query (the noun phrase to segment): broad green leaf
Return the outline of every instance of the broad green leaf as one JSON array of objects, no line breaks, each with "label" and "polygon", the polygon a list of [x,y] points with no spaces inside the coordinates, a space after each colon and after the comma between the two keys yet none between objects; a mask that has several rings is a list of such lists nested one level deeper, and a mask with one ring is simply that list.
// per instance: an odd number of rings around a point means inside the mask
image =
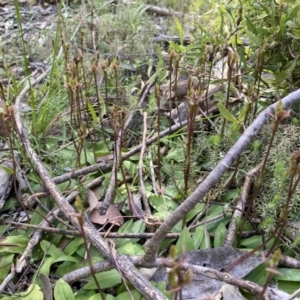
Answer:
[{"label": "broad green leaf", "polygon": [[201,243],[200,248],[201,249],[208,249],[212,248],[211,245],[210,235],[209,234],[207,230],[205,228],[204,230],[204,237]]},{"label": "broad green leaf", "polygon": [[[110,154],[110,149],[107,148],[107,143],[103,140],[98,142],[95,144],[96,152],[95,150],[96,157],[99,157]],[[108,143],[109,148],[110,147],[110,143]]]},{"label": "broad green leaf", "polygon": [[55,245],[51,244],[47,241],[46,240],[42,240],[40,243],[40,245],[42,249],[47,255],[51,256],[55,259],[65,255],[65,254],[62,250],[58,249]]},{"label": "broad green leaf", "polygon": [[[9,200],[10,201],[5,201],[4,205],[0,211],[3,211],[1,212],[8,210],[17,206],[19,206],[19,204],[18,200],[14,197],[10,197]],[[2,234],[1,235],[2,237]]]},{"label": "broad green leaf", "polygon": [[286,64],[284,68],[275,78],[273,82],[274,85],[278,85],[282,84],[282,82],[286,79],[291,76],[291,75],[294,70],[298,60],[296,59],[294,59],[294,60]]},{"label": "broad green leaf", "polygon": [[91,114],[94,126],[96,126],[98,120],[97,119],[97,115],[93,106],[90,102],[91,101],[87,100],[87,106],[88,110],[90,113]]},{"label": "broad green leaf", "polygon": [[[100,300],[102,299],[100,294],[98,293],[94,295],[89,298],[85,298],[81,300],[87,300],[85,299],[92,300]],[[115,297],[109,294],[106,294],[105,296],[105,300],[112,300],[116,299]],[[76,296],[75,299],[76,300],[77,300]]]},{"label": "broad green leaf", "polygon": [[227,191],[223,196],[222,194],[221,201],[224,202],[230,202],[228,201],[232,200],[240,195],[240,190],[238,189],[233,189],[235,190],[231,190]]},{"label": "broad green leaf", "polygon": [[285,13],[281,14],[281,15],[279,27],[280,27],[280,33],[282,37],[286,32],[286,24],[287,18]]},{"label": "broad green leaf", "polygon": [[97,300],[100,300],[101,298],[100,296],[99,298],[99,294],[95,294],[95,291],[91,290],[85,290],[81,288],[78,292],[74,293],[74,296],[75,300],[84,300],[88,299],[90,300],[90,298],[96,295],[98,295],[98,297]]},{"label": "broad green leaf", "polygon": [[214,248],[217,248],[222,247],[223,243],[224,243],[227,232],[227,230],[224,224],[224,223],[221,222],[218,226],[215,232],[214,243]]},{"label": "broad green leaf", "polygon": [[294,7],[293,8],[291,12],[287,15],[287,20],[292,20],[296,17],[299,12],[300,8],[300,5],[299,4]]},{"label": "broad green leaf", "polygon": [[228,121],[235,124],[239,124],[239,121],[234,118],[221,102],[220,101],[217,105],[218,108],[221,115]]},{"label": "broad green leaf", "polygon": [[260,47],[262,45],[262,41],[260,37],[258,35],[254,34],[248,30],[247,31],[247,36],[249,40],[250,45],[254,47]]},{"label": "broad green leaf", "polygon": [[123,164],[127,170],[130,176],[134,177],[137,173],[137,164],[132,162],[128,160],[127,160],[123,162]]},{"label": "broad green leaf", "polygon": [[128,242],[126,244],[121,247],[117,247],[118,253],[126,255],[132,255],[130,256],[137,255],[144,255],[144,248],[143,246],[136,243]]},{"label": "broad green leaf", "polygon": [[300,282],[300,270],[298,269],[282,268],[278,268],[278,271],[282,273],[284,275],[280,275],[274,274],[273,277],[274,279],[282,281],[295,281]]},{"label": "broad green leaf", "polygon": [[197,227],[193,235],[193,238],[195,249],[199,249],[200,246],[203,240],[204,236],[204,229],[203,225],[198,227]]},{"label": "broad green leaf", "polygon": [[204,209],[205,204],[203,203],[198,203],[195,207],[195,208],[188,212],[188,214],[186,216],[186,221],[188,222],[192,219]]},{"label": "broad green leaf", "polygon": [[[117,270],[109,270],[111,271],[102,272],[98,274],[95,275],[100,285],[101,289],[104,289],[108,288],[113,287],[121,283],[121,279],[120,275]],[[97,289],[97,287],[93,278],[91,278],[87,284],[83,286],[83,289]]]},{"label": "broad green leaf", "polygon": [[167,186],[164,191],[165,191],[165,194],[174,199],[179,199],[177,198],[183,195],[180,195],[178,189],[178,185],[177,187],[174,185],[171,184]]},{"label": "broad green leaf", "polygon": [[131,219],[129,220],[122,225],[118,230],[119,233],[128,233],[132,232],[133,223],[133,219]]},{"label": "broad green leaf", "polygon": [[3,281],[7,275],[11,268],[11,265],[13,260],[14,254],[8,254],[1,257],[0,258],[0,271],[1,269],[0,276],[0,282],[4,282]]},{"label": "broad green leaf", "polygon": [[129,291],[131,292],[131,295],[128,292],[125,292],[118,295],[115,299],[116,300],[132,300],[132,297],[131,296],[132,295],[134,300],[140,300],[141,298],[141,296],[138,291],[134,290]]},{"label": "broad green leaf", "polygon": [[178,204],[174,201],[166,197],[155,195],[153,195],[148,198],[150,204],[156,211],[165,213],[166,212],[173,212],[178,206]]},{"label": "broad green leaf", "polygon": [[75,257],[68,255],[63,255],[53,260],[53,263],[64,261],[66,261],[78,263],[79,261],[80,260]]},{"label": "broad green leaf", "polygon": [[4,170],[4,171],[10,175],[14,174],[14,170],[3,164],[0,164],[0,168]]},{"label": "broad green leaf", "polygon": [[29,237],[24,235],[19,235],[21,236],[7,236],[7,237],[0,240],[0,253],[17,253],[22,254],[24,251],[26,247],[29,240]]},{"label": "broad green leaf", "polygon": [[40,269],[40,273],[41,273],[48,277],[50,273],[50,268],[55,258],[51,256],[47,256],[44,260],[44,261]]},{"label": "broad green leaf", "polygon": [[142,220],[138,220],[134,222],[132,228],[132,232],[137,233],[143,233],[145,231],[146,227],[145,222]]},{"label": "broad green leaf", "polygon": [[84,241],[82,237],[75,237],[74,240],[73,240],[67,245],[65,249],[65,253],[68,255],[71,255],[76,252],[80,245],[81,245],[85,242]]},{"label": "broad green leaf", "polygon": [[56,283],[54,289],[54,296],[55,300],[75,300],[73,292],[69,284],[63,280],[61,279],[59,279]]},{"label": "broad green leaf", "polygon": [[27,291],[25,292],[20,293],[21,296],[20,299],[25,300],[43,300],[44,298],[44,296],[39,286],[35,284],[33,284],[29,286]]},{"label": "broad green leaf", "polygon": [[10,299],[17,300],[44,300],[44,296],[39,286],[35,284],[33,284],[28,287],[27,291],[23,292],[20,292],[18,295],[20,296],[3,296],[1,295],[0,299],[3,300],[12,300]]},{"label": "broad green leaf", "polygon": [[[293,281],[285,281],[279,280],[277,281],[278,287],[278,289],[282,291],[286,292],[290,294],[294,293],[297,290],[299,290],[299,282]],[[300,297],[300,292],[294,296],[296,297]],[[292,298],[295,299],[300,299],[298,298]]]},{"label": "broad green leaf", "polygon": [[195,249],[194,243],[189,231],[188,231],[187,227],[184,227],[182,231],[176,244],[176,246],[178,254],[179,255]]},{"label": "broad green leaf", "polygon": [[[262,237],[260,236],[252,236],[254,237],[246,238],[241,240],[241,245],[247,248],[252,249],[256,248],[257,247],[262,244]],[[272,246],[273,242],[273,238],[266,246],[266,249],[268,249]]]},{"label": "broad green leaf", "polygon": [[[165,297],[166,297],[170,300],[174,299],[173,298],[171,293],[170,293],[166,290],[167,288],[167,283],[165,282],[159,282],[157,283],[152,283],[157,289],[163,293]],[[143,297],[142,299],[144,299]]]},{"label": "broad green leaf", "polygon": [[183,152],[181,148],[177,148],[175,147],[171,149],[170,149],[168,153],[165,157],[165,159],[171,161],[169,160],[174,160],[178,162],[180,162],[184,161],[184,150]]},{"label": "broad green leaf", "polygon": [[[123,233],[141,233],[145,231],[145,224],[142,220],[138,220],[134,222],[133,221],[132,219],[123,224],[119,229],[118,232]],[[127,243],[130,242],[135,243],[139,241],[139,238],[133,239],[120,238],[116,240],[116,249],[118,249],[123,246]]]},{"label": "broad green leaf", "polygon": [[268,276],[268,272],[266,270],[266,266],[263,262],[262,264],[258,266],[253,270],[246,276],[242,279],[247,280],[253,282],[262,286],[265,284]]},{"label": "broad green leaf", "polygon": [[175,239],[164,239],[159,248],[159,251],[163,251],[172,243],[176,241]]},{"label": "broad green leaf", "polygon": [[175,17],[175,24],[179,34],[180,40],[180,44],[183,45],[183,33],[184,35],[183,29],[178,19],[178,18]]},{"label": "broad green leaf", "polygon": [[226,213],[223,208],[222,206],[218,206],[214,205],[210,207],[208,211],[207,217],[204,218],[203,221],[207,221],[206,226],[207,231],[210,232],[215,232],[216,229],[221,222],[225,224],[226,226],[231,219],[232,214],[230,212]]},{"label": "broad green leaf", "polygon": [[239,114],[238,119],[239,122],[244,122],[244,120],[251,106],[250,102],[249,104],[248,102],[242,109]]}]

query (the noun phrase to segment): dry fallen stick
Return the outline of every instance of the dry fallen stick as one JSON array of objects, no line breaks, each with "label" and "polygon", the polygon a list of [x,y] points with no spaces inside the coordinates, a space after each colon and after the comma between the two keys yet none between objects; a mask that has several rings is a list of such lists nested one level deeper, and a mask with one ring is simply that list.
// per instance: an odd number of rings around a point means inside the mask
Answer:
[{"label": "dry fallen stick", "polygon": [[236,230],[236,222],[237,218],[242,216],[245,208],[246,201],[248,197],[252,183],[253,183],[253,178],[255,175],[260,169],[262,165],[262,163],[257,166],[249,171],[246,175],[245,181],[242,190],[242,194],[237,204],[231,219],[225,239],[223,246],[231,246],[233,243],[235,238]]},{"label": "dry fallen stick", "polygon": [[[18,133],[27,157],[32,163],[34,170],[41,180],[44,186],[51,195],[58,206],[64,214],[77,229],[77,230],[81,230],[81,226],[76,216],[76,212],[66,199],[62,194],[46,170],[37,154],[31,146],[28,135],[23,126],[23,120],[21,116],[21,103],[26,94],[28,93],[32,86],[38,83],[45,75],[43,74],[25,87],[16,99],[15,106],[14,116],[16,124],[16,129]],[[120,270],[125,278],[129,280],[132,284],[141,294],[147,298],[156,299],[167,299],[162,293],[152,286],[150,282],[143,277],[136,269],[127,256],[117,256],[117,262]],[[88,240],[103,256],[106,259],[112,263],[114,262],[109,246],[93,226],[88,223],[84,223],[83,229]]]},{"label": "dry fallen stick", "polygon": [[139,189],[141,194],[142,200],[146,214],[151,215],[151,212],[146,193],[146,190],[144,182],[144,175],[143,171],[144,167],[144,154],[146,146],[146,142],[147,124],[147,114],[145,111],[143,116],[144,118],[144,125],[141,151],[140,152],[140,156],[138,166],[139,185]]}]

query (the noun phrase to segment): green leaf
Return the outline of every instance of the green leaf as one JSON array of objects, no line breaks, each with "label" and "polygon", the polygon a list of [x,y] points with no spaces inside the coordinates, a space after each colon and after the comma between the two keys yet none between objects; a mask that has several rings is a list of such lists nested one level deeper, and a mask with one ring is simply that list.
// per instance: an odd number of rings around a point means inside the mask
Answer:
[{"label": "green leaf", "polygon": [[40,243],[42,250],[50,256],[51,256],[55,259],[65,255],[65,254],[62,250],[58,249],[55,245],[49,243],[48,241],[42,240]]},{"label": "green leaf", "polygon": [[144,248],[143,246],[136,243],[129,242],[127,243],[121,247],[117,247],[118,253],[126,255],[144,255]]},{"label": "green leaf", "polygon": [[14,170],[3,164],[0,164],[0,168],[2,169],[10,175],[13,175],[14,174]]},{"label": "green leaf", "polygon": [[18,295],[20,296],[2,296],[1,294],[0,299],[3,300],[12,300],[10,299],[17,300],[43,300],[44,298],[44,296],[39,286],[35,284],[33,284],[28,287],[27,291],[23,292],[20,292]]},{"label": "green leaf", "polygon": [[228,121],[235,124],[239,124],[239,121],[234,118],[221,102],[220,101],[217,105],[218,108],[221,115]]},{"label": "green leaf", "polygon": [[260,47],[262,45],[262,41],[261,38],[254,34],[248,30],[247,31],[247,36],[249,40],[250,45],[254,47]]},{"label": "green leaf", "polygon": [[54,288],[54,296],[55,300],[75,300],[73,292],[69,284],[63,280],[61,279],[59,279],[56,283],[56,284]]},{"label": "green leaf", "polygon": [[75,239],[73,240],[67,245],[65,249],[65,253],[68,255],[71,255],[76,252],[80,245],[81,245],[85,242],[84,241],[82,237],[75,237],[77,238],[73,238]]},{"label": "green leaf", "polygon": [[[261,236],[253,236],[253,237],[242,239],[241,244],[243,246],[250,249],[253,249],[257,247],[262,244],[263,241]],[[274,241],[273,238],[266,246],[267,249],[269,249],[272,245]]]},{"label": "green leaf", "polygon": [[53,263],[64,261],[66,261],[78,263],[79,261],[80,260],[72,256],[67,255],[63,255],[53,260]]},{"label": "green leaf", "polygon": [[138,220],[134,222],[132,228],[132,232],[137,233],[143,233],[145,231],[146,227],[145,222],[142,220]]},{"label": "green leaf", "polygon": [[[100,300],[102,299],[100,294],[98,293],[96,294],[95,294],[89,298],[88,299],[89,300]],[[115,298],[115,297],[109,294],[106,294],[105,296],[105,300],[114,300]],[[82,299],[85,300],[88,298],[86,298]],[[74,299],[77,300],[77,298]]]},{"label": "green leaf", "polygon": [[88,110],[90,113],[93,121],[93,125],[96,126],[97,122],[97,115],[94,108],[90,102],[91,101],[87,100],[87,106]]},{"label": "green leaf", "polygon": [[278,85],[282,84],[283,81],[289,77],[290,77],[295,68],[297,63],[297,59],[296,59],[292,61],[288,63],[287,63],[283,70],[276,76],[273,82],[274,85]]},{"label": "green leaf", "polygon": [[[293,281],[283,281],[279,280],[278,283],[278,289],[282,291],[284,291],[290,294],[294,293],[295,291],[299,289],[299,282]],[[300,297],[300,292],[294,296],[296,297]],[[298,298],[293,298],[296,299],[300,299]]]},{"label": "green leaf", "polygon": [[49,256],[45,258],[43,263],[40,269],[40,273],[41,273],[48,277],[50,273],[50,268],[54,260],[54,258],[50,256],[49,258]]},{"label": "green leaf", "polygon": [[0,271],[1,269],[0,276],[0,282],[4,282],[3,281],[7,275],[11,268],[11,265],[13,260],[14,254],[8,254],[1,257],[0,258]]},{"label": "green leaf", "polygon": [[183,38],[184,32],[183,34],[183,29],[178,19],[178,18],[175,17],[175,24],[179,34],[180,40],[180,44],[183,45]]},{"label": "green leaf", "polygon": [[238,121],[240,122],[244,122],[246,116],[251,106],[250,102],[249,104],[248,102],[242,109],[240,113],[239,112]]},{"label": "green leaf", "polygon": [[155,195],[153,195],[149,197],[149,202],[150,204],[156,211],[161,212],[173,212],[178,206],[178,204],[174,201],[166,197]]},{"label": "green leaf", "polygon": [[[88,290],[80,289],[78,292],[74,293],[75,300],[84,300],[88,299],[90,300],[92,297],[97,295],[98,296],[97,300],[99,300],[102,298],[98,295],[100,294],[94,294],[96,293],[92,290]],[[107,300],[107,298],[105,299]]]},{"label": "green leaf", "polygon": [[222,247],[223,243],[224,243],[227,232],[227,230],[224,224],[224,223],[221,222],[218,226],[215,232],[214,243],[214,248],[217,248]]},{"label": "green leaf", "polygon": [[[111,149],[107,148],[107,143],[103,140],[100,141],[95,144],[96,152],[95,150],[96,157],[99,157],[104,156],[110,154],[110,150]],[[108,146],[110,147],[110,142]]]},{"label": "green leaf", "polygon": [[295,281],[300,282],[300,270],[298,269],[282,268],[278,268],[278,271],[282,273],[283,275],[274,274],[273,277],[274,279],[282,281]]},{"label": "green leaf", "polygon": [[156,282],[158,283],[154,282],[156,283],[151,282],[152,284],[153,285],[160,291],[164,294],[164,296],[171,300],[173,299],[172,295],[166,290],[167,288],[167,284],[168,283],[160,281],[162,282]]},{"label": "green leaf", "polygon": [[[100,285],[101,289],[105,289],[108,288],[113,287],[121,283],[121,279],[120,275],[117,270],[109,270],[111,271],[102,272],[98,274],[95,275]],[[97,289],[97,287],[93,278],[89,280],[89,281],[85,286],[84,284],[83,289]]]},{"label": "green leaf", "polygon": [[197,227],[193,235],[193,238],[195,249],[199,249],[200,246],[203,240],[204,236],[204,227],[203,225],[198,227]]},{"label": "green leaf", "polygon": [[[132,300],[132,299],[131,295],[127,292],[124,292],[120,294],[114,299],[117,300]],[[138,291],[134,290],[132,290],[130,291],[132,295],[134,300],[140,300],[141,298],[141,296]]]},{"label": "green leaf", "polygon": [[[140,233],[144,232],[146,227],[145,223],[141,220],[138,220],[134,222],[133,221],[132,219],[123,224],[119,229],[118,232],[123,233]],[[118,249],[123,246],[127,243],[130,242],[135,243],[139,241],[139,238],[133,239],[120,238],[116,240],[116,249]]]},{"label": "green leaf", "polygon": [[210,249],[211,247],[211,243],[210,236],[207,230],[205,228],[204,231],[204,237],[201,243],[200,248],[201,249]]},{"label": "green leaf", "polygon": [[262,286],[265,284],[268,276],[268,272],[266,270],[266,266],[264,263],[258,266],[253,270],[246,276],[242,279],[247,280],[253,282]]},{"label": "green leaf", "polygon": [[29,240],[29,237],[24,235],[20,235],[18,236],[9,236],[0,240],[0,253],[15,253],[22,254],[24,251],[26,247]]},{"label": "green leaf", "polygon": [[175,160],[176,162],[180,162],[184,161],[184,150],[183,152],[181,148],[173,147],[175,148],[171,148],[168,153],[165,157],[165,159],[170,161],[171,160]]},{"label": "green leaf", "polygon": [[127,170],[130,176],[134,177],[137,173],[137,164],[127,160],[123,162],[123,164]]},{"label": "green leaf", "polygon": [[198,203],[191,211],[190,210],[186,216],[186,221],[188,222],[192,219],[204,209],[205,204],[203,203]]},{"label": "green leaf", "polygon": [[193,240],[187,228],[188,227],[184,227],[182,231],[176,244],[176,247],[179,255],[183,253],[185,253],[192,250],[195,250],[195,248]]}]

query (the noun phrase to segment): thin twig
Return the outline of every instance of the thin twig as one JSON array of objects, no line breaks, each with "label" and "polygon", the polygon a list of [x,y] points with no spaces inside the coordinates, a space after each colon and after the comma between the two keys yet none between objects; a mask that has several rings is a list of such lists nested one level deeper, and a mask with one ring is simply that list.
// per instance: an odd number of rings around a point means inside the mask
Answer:
[{"label": "thin twig", "polygon": [[142,145],[140,153],[139,161],[138,166],[139,184],[139,188],[141,195],[144,207],[146,214],[151,215],[151,212],[146,193],[143,176],[144,163],[143,162],[144,154],[146,146],[146,142],[147,124],[147,114],[148,113],[144,112],[143,117],[144,120],[143,124],[144,124],[142,141]]},{"label": "thin twig", "polygon": [[260,169],[262,165],[262,163],[261,163],[249,171],[246,176],[242,190],[242,194],[240,197],[233,214],[228,229],[223,246],[230,246],[233,244],[235,237],[236,231],[237,225],[236,227],[236,222],[237,218],[241,217],[245,209],[245,206],[250,190],[255,175]]}]

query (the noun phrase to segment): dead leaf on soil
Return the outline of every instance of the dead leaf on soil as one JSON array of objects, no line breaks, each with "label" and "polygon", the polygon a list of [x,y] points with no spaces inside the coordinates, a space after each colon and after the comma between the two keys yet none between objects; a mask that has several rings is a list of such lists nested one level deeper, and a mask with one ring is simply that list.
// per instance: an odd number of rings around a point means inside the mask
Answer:
[{"label": "dead leaf on soil", "polygon": [[115,205],[110,205],[105,215],[100,215],[99,211],[98,211],[102,203],[102,202],[98,200],[95,194],[92,190],[88,190],[88,200],[90,208],[90,220],[94,223],[96,223],[102,225],[110,223],[111,224],[115,225],[120,226],[124,223],[124,219],[123,217]]}]

